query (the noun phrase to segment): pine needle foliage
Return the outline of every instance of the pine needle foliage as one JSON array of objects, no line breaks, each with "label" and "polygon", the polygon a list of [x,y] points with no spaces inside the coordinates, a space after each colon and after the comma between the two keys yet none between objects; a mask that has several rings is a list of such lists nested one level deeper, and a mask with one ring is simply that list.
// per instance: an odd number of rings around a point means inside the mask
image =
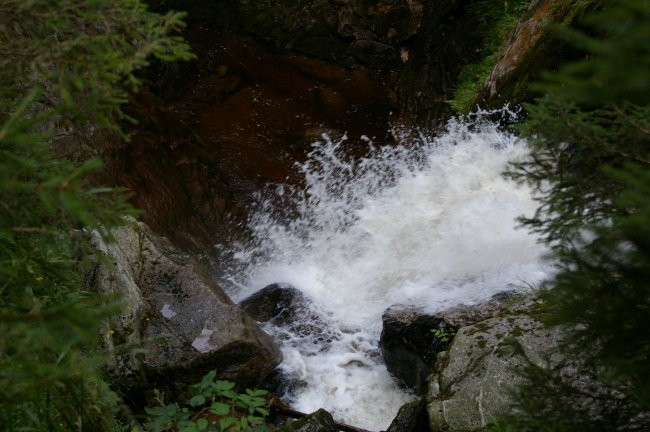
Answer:
[{"label": "pine needle foliage", "polygon": [[82,275],[88,252],[83,230],[98,229],[108,236],[108,229],[123,223],[123,216],[136,213],[126,201],[125,190],[91,187],[88,176],[101,168],[101,161],[96,157],[77,163],[55,158],[50,150],[55,135],[101,128],[117,129],[122,116],[120,106],[140,82],[134,73],[153,57],[165,60],[189,58],[188,47],[176,36],[167,36],[183,24],[178,13],[162,16],[148,12],[143,4],[136,0],[0,0],[0,389],[0,431],[106,431],[120,428],[114,415],[119,403],[99,374],[102,357],[100,346],[103,320],[120,309],[117,299],[102,298],[83,289]]},{"label": "pine needle foliage", "polygon": [[555,32],[585,51],[584,59],[566,65],[558,72],[544,74],[545,80],[535,87],[545,95],[525,107],[530,116],[519,130],[531,138],[534,148],[531,160],[517,165],[512,174],[533,184],[541,194],[540,200],[542,204],[536,216],[523,221],[543,236],[546,242],[561,249],[569,246],[574,234],[585,224],[602,223],[622,211],[612,200],[624,187],[620,179],[611,176],[603,167],[620,168],[628,162],[646,168],[650,163],[648,144],[650,125],[650,43],[650,3],[638,0],[610,1],[610,7],[592,15],[584,21],[594,28],[595,37],[568,27],[555,26]]},{"label": "pine needle foliage", "polygon": [[545,80],[536,87],[545,94],[526,107],[529,117],[520,129],[530,138],[532,152],[530,160],[514,165],[510,174],[533,185],[537,190],[540,207],[535,215],[521,221],[552,247],[559,270],[543,291],[550,323],[565,325],[569,334],[561,349],[570,357],[582,359],[577,372],[592,376],[600,392],[609,396],[597,404],[584,404],[590,398],[596,401],[598,395],[580,389],[579,378],[567,379],[559,369],[544,369],[531,365],[525,372],[529,384],[520,389],[522,415],[508,423],[517,430],[580,431],[597,430],[647,430],[650,422],[650,334],[647,330],[650,302],[650,46],[650,3],[644,0],[620,0],[607,3],[606,7],[586,19],[586,31],[557,27],[557,34],[584,51],[584,57],[544,76]]},{"label": "pine needle foliage", "polygon": [[87,126],[108,128],[118,131],[117,121],[126,118],[119,106],[128,100],[129,93],[142,83],[134,72],[146,66],[152,57],[165,61],[186,60],[192,57],[188,45],[184,43],[178,33],[183,26],[182,14],[171,12],[161,15],[149,11],[141,0],[0,0],[0,111],[6,117],[33,88],[41,88],[38,104],[31,108],[45,111],[56,107],[59,117],[58,129],[73,125],[78,131]]}]

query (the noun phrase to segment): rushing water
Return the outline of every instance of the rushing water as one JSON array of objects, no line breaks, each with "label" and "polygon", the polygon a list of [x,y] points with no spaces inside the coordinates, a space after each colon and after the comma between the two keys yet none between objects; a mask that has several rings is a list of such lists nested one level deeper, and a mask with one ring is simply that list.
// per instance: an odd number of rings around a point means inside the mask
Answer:
[{"label": "rushing water", "polygon": [[312,303],[311,320],[316,314],[330,336],[320,340],[270,325],[265,329],[279,338],[284,354],[282,368],[288,376],[307,383],[286,396],[296,409],[308,412],[325,407],[339,420],[371,430],[386,429],[399,407],[413,396],[399,389],[386,371],[378,351],[382,311],[395,304],[416,305],[432,312],[454,304],[483,302],[499,291],[518,289],[539,282],[547,274],[541,258],[545,250],[515,222],[516,217],[533,212],[536,207],[528,188],[514,183],[501,175],[508,162],[527,157],[526,143],[489,122],[478,119],[470,123],[452,120],[444,133],[435,139],[419,136],[399,146],[375,147],[367,140],[368,156],[355,159],[346,155],[350,142],[325,138],[315,144],[306,163],[298,167],[306,179],[304,190],[278,184],[259,196],[259,206],[249,222],[255,238],[250,245],[234,253],[233,272],[222,281],[236,302],[270,283],[281,282],[300,289]]}]

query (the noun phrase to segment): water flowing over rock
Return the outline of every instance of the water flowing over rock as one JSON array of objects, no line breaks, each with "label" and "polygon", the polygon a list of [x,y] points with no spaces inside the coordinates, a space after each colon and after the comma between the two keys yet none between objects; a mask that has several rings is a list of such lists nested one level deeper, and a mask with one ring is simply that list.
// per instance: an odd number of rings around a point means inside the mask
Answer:
[{"label": "water flowing over rock", "polygon": [[117,229],[112,232],[116,242],[107,243],[93,232],[93,240],[102,260],[109,261],[104,265],[96,265],[89,282],[99,293],[121,297],[127,309],[109,323],[105,336],[111,355],[107,371],[119,381],[135,387],[160,383],[172,386],[176,383],[194,383],[208,370],[217,369],[219,378],[232,380],[247,386],[255,386],[281,361],[282,355],[275,343],[213,283],[196,260],[175,248],[165,239],[154,235],[145,224],[132,221],[130,226]]},{"label": "water flowing over rock", "polygon": [[[563,333],[557,328],[547,328],[531,316],[523,315],[510,316],[493,318],[459,329],[448,351],[439,356],[435,374],[430,381],[427,399],[427,408],[431,430],[437,431],[456,430],[480,430],[499,416],[510,413],[515,403],[511,392],[522,379],[513,369],[524,366],[529,361],[541,366],[547,366],[547,360],[544,353],[557,345]],[[520,352],[508,348],[508,339],[513,339],[521,348]]]},{"label": "water flowing over rock", "polygon": [[327,323],[327,319],[318,312],[304,295],[298,290],[288,285],[275,283],[265,287],[238,303],[240,308],[256,321],[269,323],[284,330],[274,336],[283,339],[289,337],[288,333],[295,337],[307,340],[323,349],[339,336],[337,332],[330,329],[331,325]]},{"label": "water flowing over rock", "polygon": [[[238,303],[240,308],[256,321],[265,323],[271,327],[273,335],[277,341],[301,341],[312,347],[315,352],[328,349],[332,342],[340,338],[340,332],[331,330],[331,326],[312,306],[313,306],[301,291],[287,284],[275,283],[263,288]],[[291,375],[278,368],[269,375],[263,384],[264,388],[275,394],[285,395],[296,391],[307,386],[304,380]]]}]

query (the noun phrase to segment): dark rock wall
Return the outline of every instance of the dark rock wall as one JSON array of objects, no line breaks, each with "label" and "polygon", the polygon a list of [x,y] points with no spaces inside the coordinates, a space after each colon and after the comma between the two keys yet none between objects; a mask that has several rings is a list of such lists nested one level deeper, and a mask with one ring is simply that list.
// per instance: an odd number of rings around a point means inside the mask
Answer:
[{"label": "dark rock wall", "polygon": [[452,95],[458,74],[464,66],[476,60],[480,54],[478,49],[480,42],[474,31],[477,25],[465,9],[472,0],[454,0],[432,1],[425,1],[421,27],[408,50],[408,60],[400,75],[398,87],[400,121],[405,124],[429,128],[434,128],[444,123],[452,113],[451,107],[446,102]]},{"label": "dark rock wall", "polygon": [[265,39],[280,49],[297,51],[348,67],[367,67],[375,70],[396,72],[399,76],[399,83],[388,91],[394,92],[396,104],[394,120],[399,123],[430,128],[444,123],[452,111],[445,101],[450,98],[458,74],[463,66],[477,59],[479,42],[474,34],[476,24],[466,11],[466,7],[472,0],[419,1],[399,0],[340,0],[311,2],[296,0],[274,1],[256,1],[242,0],[240,11],[243,28]]},{"label": "dark rock wall", "polygon": [[[246,235],[241,228],[250,194],[270,182],[300,182],[292,169],[293,162],[303,160],[311,142],[320,138],[323,132],[338,136],[347,131],[352,144],[358,136],[367,135],[383,144],[393,140],[388,131],[391,124],[435,130],[453,114],[449,103],[461,68],[482,58],[476,20],[467,10],[474,0],[222,0],[216,1],[150,0],[151,6],[160,10],[171,8],[188,10],[188,28],[183,32],[199,59],[186,64],[151,67],[148,90],[136,95],[128,113],[138,120],[130,144],[112,143],[103,152],[111,183],[132,189],[134,204],[145,211],[143,218],[153,229],[171,237],[179,245],[197,251],[209,251],[215,243],[227,244]],[[558,21],[575,9],[572,2],[551,8],[551,0],[534,0],[483,88],[480,106],[496,107],[509,100],[521,101],[529,96],[523,84],[541,68],[553,65],[549,51],[557,52],[558,45],[549,42],[544,29],[548,21]]]}]

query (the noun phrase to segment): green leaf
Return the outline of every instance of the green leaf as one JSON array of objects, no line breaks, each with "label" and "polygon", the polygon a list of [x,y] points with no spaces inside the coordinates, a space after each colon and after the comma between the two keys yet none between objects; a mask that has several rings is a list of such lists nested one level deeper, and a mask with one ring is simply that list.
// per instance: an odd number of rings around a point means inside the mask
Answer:
[{"label": "green leaf", "polygon": [[258,407],[257,407],[255,411],[265,417],[269,416],[269,411],[264,408]]},{"label": "green leaf", "polygon": [[201,389],[205,389],[210,388],[213,383],[214,379],[216,376],[216,370],[213,370],[209,372],[201,379],[200,386]]},{"label": "green leaf", "polygon": [[206,419],[200,418],[202,419],[198,419],[196,423],[198,430],[201,431],[206,430],[209,424],[208,420]]},{"label": "green leaf", "polygon": [[153,416],[157,416],[161,415],[165,413],[165,408],[163,407],[155,407],[151,408],[149,407],[145,407],[145,412],[149,415]]},{"label": "green leaf", "polygon": [[230,427],[236,424],[239,424],[239,420],[236,418],[231,417],[228,417],[224,418],[219,421],[219,425],[222,431],[224,431]]},{"label": "green leaf", "polygon": [[213,413],[217,415],[226,415],[230,413],[231,409],[230,405],[224,403],[218,402],[216,402],[211,405],[210,410]]},{"label": "green leaf", "polygon": [[191,406],[196,407],[202,405],[206,402],[206,397],[200,394],[199,395],[193,396],[190,400],[190,402],[189,402]]},{"label": "green leaf", "polygon": [[164,408],[164,413],[169,416],[173,416],[178,412],[179,408],[176,404],[171,404]]},{"label": "green leaf", "polygon": [[233,382],[223,380],[219,380],[212,383],[212,388],[217,392],[224,392],[233,389],[235,385],[234,384]]},{"label": "green leaf", "polygon": [[196,423],[192,421],[181,421],[183,422],[178,422],[177,427],[177,429],[181,432],[198,432],[198,429]]},{"label": "green leaf", "polygon": [[249,416],[247,417],[250,424],[255,425],[263,424],[264,423],[264,419],[260,417],[254,416]]}]

